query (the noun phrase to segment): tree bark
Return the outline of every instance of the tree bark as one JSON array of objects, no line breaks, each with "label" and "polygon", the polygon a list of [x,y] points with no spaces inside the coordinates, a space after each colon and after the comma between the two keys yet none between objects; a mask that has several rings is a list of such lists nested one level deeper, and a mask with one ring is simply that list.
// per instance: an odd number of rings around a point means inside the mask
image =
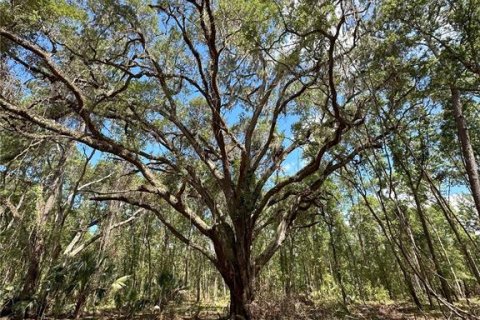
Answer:
[{"label": "tree bark", "polygon": [[77,298],[73,315],[74,320],[75,319],[79,319],[81,316],[81,312],[84,305],[86,301],[88,294],[87,290],[85,289],[79,293],[79,294]]},{"label": "tree bark", "polygon": [[458,89],[452,86],[451,88],[453,112],[457,128],[457,132],[460,143],[462,153],[464,160],[469,183],[471,188],[472,194],[477,212],[480,219],[480,180],[478,171],[478,167],[468,131],[467,122],[463,114],[463,110],[460,98],[460,93]]},{"label": "tree bark", "polygon": [[231,269],[229,270],[224,270],[221,272],[228,287],[230,292],[229,320],[250,320],[252,317],[252,312],[250,306],[254,299],[254,284],[255,278],[242,276],[242,268],[248,269],[250,267],[238,265],[238,270]]},{"label": "tree bark", "polygon": [[254,287],[256,271],[253,263],[251,259],[251,233],[248,228],[241,224],[234,224],[236,228],[235,234],[241,234],[245,236],[236,238],[232,229],[227,223],[221,223],[216,226],[217,236],[214,241],[214,246],[217,257],[216,265],[230,291],[230,302],[229,319],[234,320],[249,320],[253,317],[250,306],[254,299]]},{"label": "tree bark", "polygon": [[253,300],[253,292],[251,284],[246,284],[243,286],[238,286],[234,289],[230,288],[230,300],[229,319],[234,320],[247,320],[251,319],[252,315],[251,311],[250,306]]},{"label": "tree bark", "polygon": [[37,232],[35,230],[31,238],[34,239],[31,244],[31,252],[29,253],[29,257],[28,266],[22,289],[20,295],[20,300],[28,300],[32,299],[36,291],[40,275],[40,263],[39,258],[41,254],[41,246],[36,242],[37,236],[36,237]]}]

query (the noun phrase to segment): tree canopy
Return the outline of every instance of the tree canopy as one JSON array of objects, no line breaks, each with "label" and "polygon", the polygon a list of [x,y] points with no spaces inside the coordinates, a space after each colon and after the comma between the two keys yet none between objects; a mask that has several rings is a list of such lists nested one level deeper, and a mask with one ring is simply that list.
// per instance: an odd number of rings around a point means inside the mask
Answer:
[{"label": "tree canopy", "polygon": [[443,312],[468,319],[473,313],[458,302],[479,294],[480,181],[478,167],[480,4],[477,0],[445,1],[292,1],[274,0],[242,1],[177,0],[153,1],[107,1],[29,0],[0,2],[0,167],[1,173],[0,214],[3,283],[0,292],[4,313],[19,316],[69,313],[78,318],[85,309],[113,304],[131,313],[156,304],[161,309],[185,290],[199,300],[225,295],[229,300],[229,319],[267,318],[259,304],[265,292],[302,293],[322,298],[335,297],[346,309],[355,300],[411,300],[419,310],[438,304]]}]

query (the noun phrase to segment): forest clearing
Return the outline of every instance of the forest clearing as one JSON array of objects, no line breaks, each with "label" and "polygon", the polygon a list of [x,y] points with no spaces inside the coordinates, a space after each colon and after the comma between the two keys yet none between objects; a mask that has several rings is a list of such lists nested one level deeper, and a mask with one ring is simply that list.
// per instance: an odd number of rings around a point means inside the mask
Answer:
[{"label": "forest clearing", "polygon": [[480,7],[478,0],[0,0],[0,319],[230,319],[480,319]]}]

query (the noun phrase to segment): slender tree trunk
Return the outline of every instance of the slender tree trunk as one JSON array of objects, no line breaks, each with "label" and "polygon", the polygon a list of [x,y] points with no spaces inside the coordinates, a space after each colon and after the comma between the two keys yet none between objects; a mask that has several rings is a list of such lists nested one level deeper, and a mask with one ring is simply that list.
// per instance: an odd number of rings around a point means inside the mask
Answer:
[{"label": "slender tree trunk", "polygon": [[451,291],[447,281],[445,273],[443,271],[436,252],[428,225],[427,220],[419,193],[419,188],[422,178],[421,174],[415,182],[410,170],[401,159],[400,155],[398,155],[397,160],[398,164],[406,175],[408,184],[413,196],[417,215],[420,221],[421,227],[426,240],[427,245],[433,264],[434,264],[435,272],[438,276],[440,282],[442,293],[449,303],[453,302]]},{"label": "slender tree trunk", "polygon": [[[391,234],[391,232],[388,222],[386,227],[371,205],[367,198],[366,193],[361,192],[359,187],[358,189],[367,207],[372,214],[374,218],[382,229],[383,233],[387,239],[393,254],[401,270],[404,277],[406,286],[413,301],[420,310],[424,309],[419,298],[418,298],[412,278],[413,277],[407,270],[399,255],[395,249],[396,246],[405,253],[406,251],[403,247],[401,243],[393,240],[394,235]],[[386,220],[388,218],[387,212],[384,212]],[[383,205],[381,209],[384,209]],[[406,252],[405,256],[407,256]]]},{"label": "slender tree trunk", "polygon": [[73,315],[74,319],[79,319],[81,316],[81,312],[84,305],[86,301],[87,297],[88,294],[86,289],[83,290],[82,289],[77,298]]},{"label": "slender tree trunk", "polygon": [[459,300],[459,295],[462,296],[462,290],[459,284],[459,281],[457,275],[453,266],[450,260],[449,255],[438,232],[434,227],[433,230],[436,236],[437,236],[438,242],[440,245],[441,250],[442,248],[443,255],[446,259],[452,275],[454,279],[455,287],[457,288],[457,292],[454,291],[456,290],[452,290],[452,294],[454,295],[456,300]]},{"label": "slender tree trunk", "polygon": [[[30,246],[28,253],[27,268],[25,276],[23,282],[22,288],[18,296],[14,298],[12,302],[12,306],[18,302],[33,301],[37,290],[41,275],[41,270],[40,261],[43,251],[43,243],[38,237],[38,231],[36,227],[35,228],[31,235]],[[8,305],[0,310],[2,314],[4,313],[8,314],[13,311],[14,307],[12,310],[8,310],[9,306]],[[25,314],[14,314],[13,316],[14,318],[18,317],[23,318]],[[26,309],[26,314],[31,313],[32,309]],[[35,312],[31,315],[36,316]]]},{"label": "slender tree trunk", "polygon": [[[432,293],[429,289],[430,287],[428,274],[425,270],[424,265],[420,260],[418,253],[418,248],[408,218],[404,213],[399,206],[399,202],[393,176],[393,165],[391,156],[386,151],[385,156],[387,160],[387,166],[381,165],[380,171],[376,170],[376,166],[369,159],[369,164],[374,170],[376,176],[382,184],[382,180],[389,188],[389,194],[386,199],[390,200],[394,205],[394,212],[400,224],[402,233],[405,232],[408,240],[412,246],[409,248],[405,245],[401,236],[396,240],[395,232],[392,232],[392,226],[388,217],[388,213],[382,192],[378,191],[376,193],[386,220],[388,230],[391,237],[391,241],[396,244],[405,260],[406,266],[414,273],[408,278],[412,280],[412,297],[416,305],[422,310],[421,304],[415,292],[413,284],[413,280],[417,280],[417,287],[420,287],[419,280],[424,288],[425,293],[428,299],[430,307],[433,307]],[[382,163],[376,153],[372,152],[378,164]],[[366,200],[366,192],[361,194]]]},{"label": "slender tree trunk", "polygon": [[462,154],[464,159],[467,174],[477,212],[480,218],[480,180],[478,170],[478,166],[476,161],[469,134],[466,120],[464,115],[460,97],[460,93],[458,89],[452,86],[451,89],[453,110],[454,112],[454,116],[457,128],[457,132],[461,147]]},{"label": "slender tree trunk", "polygon": [[[398,218],[402,226],[402,230],[406,231],[407,238],[411,245],[410,250],[406,249],[401,239],[399,248],[404,252],[402,253],[413,271],[416,273],[416,277],[417,283],[419,287],[423,286],[423,288],[427,297],[430,307],[434,307],[433,303],[432,294],[428,288],[430,285],[430,279],[426,270],[424,264],[420,258],[418,246],[415,239],[409,220],[403,211],[399,208],[398,203],[398,198],[396,195],[396,191],[394,191],[395,197],[395,211]],[[384,206],[381,207],[385,210]]]},{"label": "slender tree trunk", "polygon": [[196,304],[199,304],[201,299],[201,280],[202,266],[200,262],[196,262],[198,263],[198,266],[196,278],[196,301],[195,299]]},{"label": "slender tree trunk", "polygon": [[215,274],[214,276],[214,280],[213,295],[213,300],[215,304],[217,302],[218,292],[218,285],[217,280],[218,282],[218,278]]},{"label": "slender tree trunk", "polygon": [[466,244],[469,242],[463,240],[457,227],[454,220],[450,215],[454,213],[450,208],[438,189],[434,184],[428,173],[425,173],[428,181],[430,183],[431,189],[439,205],[442,212],[455,236],[466,261],[466,262],[476,279],[478,284],[480,284],[480,272],[475,262],[469,251]]},{"label": "slender tree trunk", "polygon": [[[451,295],[451,291],[446,279],[446,275],[444,273],[437,257],[436,251],[434,247],[424,214],[423,210],[421,207],[419,202],[417,202],[417,210],[421,223],[423,232],[426,238],[428,247],[437,273],[439,278],[443,294],[447,301],[451,303],[453,300]],[[418,198],[415,195],[414,198]]]},{"label": "slender tree trunk", "polygon": [[352,277],[355,281],[355,284],[358,292],[363,302],[367,297],[367,295],[364,290],[359,274],[359,270],[357,261],[354,250],[353,250],[350,242],[347,238],[345,240],[351,259],[352,260],[348,262],[351,262],[353,266],[350,266],[352,275]]},{"label": "slender tree trunk", "polygon": [[281,273],[282,273],[284,293],[287,297],[291,296],[293,289],[293,283],[292,279],[293,275],[292,261],[293,257],[293,236],[289,240],[288,245],[284,246],[283,250],[280,250],[279,254],[280,254]]},{"label": "slender tree trunk", "polygon": [[[30,300],[35,293],[40,275],[40,264],[39,257],[40,249],[34,240],[32,245],[33,247],[31,252],[29,255],[28,267],[24,281],[23,287],[20,294],[20,300]],[[35,234],[32,238],[36,238]]]},{"label": "slender tree trunk", "polygon": [[327,221],[327,227],[330,237],[330,243],[332,251],[334,263],[334,270],[333,270],[335,277],[337,280],[341,290],[342,298],[342,299],[344,306],[347,306],[347,296],[346,291],[344,286],[341,272],[340,267],[340,265],[336,248],[333,230],[333,225],[334,221],[332,217],[328,223]]},{"label": "slender tree trunk", "polygon": [[[413,301],[419,310],[423,310],[423,307],[415,289],[413,279],[414,275],[407,271],[407,267],[403,262],[396,249],[397,247],[406,259],[408,259],[407,250],[403,247],[403,242],[399,236],[400,240],[396,240],[397,236],[393,234],[390,222],[389,223],[388,213],[381,198],[381,193],[377,194],[386,222],[385,224],[379,215],[378,215],[368,199],[366,190],[363,183],[363,180],[359,174],[360,179],[360,183],[355,183],[355,181],[350,181],[352,185],[359,193],[364,201],[365,204],[379,225],[388,242],[396,261],[402,272],[409,293]],[[378,179],[382,181],[380,174],[376,172]],[[402,219],[399,219],[401,224],[403,225]],[[401,228],[402,233],[405,228]],[[393,187],[392,183],[389,187]]]},{"label": "slender tree trunk", "polygon": [[279,255],[280,268],[282,284],[283,285],[284,293],[287,297],[290,295],[289,281],[288,277],[289,275],[287,263],[287,259],[285,250],[280,250]]}]

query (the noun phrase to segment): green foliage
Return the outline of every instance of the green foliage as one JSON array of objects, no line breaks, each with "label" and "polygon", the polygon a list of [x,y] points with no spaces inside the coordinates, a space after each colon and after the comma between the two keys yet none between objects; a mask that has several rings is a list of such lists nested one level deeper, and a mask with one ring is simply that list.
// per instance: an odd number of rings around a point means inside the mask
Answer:
[{"label": "green foliage", "polygon": [[[479,291],[479,220],[470,199],[452,109],[450,88],[458,86],[476,157],[480,148],[479,75],[480,4],[478,0],[444,1],[418,0],[406,2],[387,0],[378,3],[325,1],[211,1],[202,1],[27,0],[0,2],[0,27],[32,45],[0,35],[0,259],[0,303],[11,301],[14,313],[41,317],[114,309],[131,315],[159,305],[163,312],[171,301],[226,302],[240,278],[256,273],[254,288],[264,294],[292,297],[303,294],[319,303],[339,302],[345,305],[365,301],[412,301],[421,307],[437,296],[448,300],[444,283],[460,299]],[[280,251],[260,267],[262,254]]]},{"label": "green foliage", "polygon": [[127,287],[127,280],[132,276],[130,275],[126,275],[115,280],[111,285],[111,289],[112,293],[116,293],[121,290]]}]

